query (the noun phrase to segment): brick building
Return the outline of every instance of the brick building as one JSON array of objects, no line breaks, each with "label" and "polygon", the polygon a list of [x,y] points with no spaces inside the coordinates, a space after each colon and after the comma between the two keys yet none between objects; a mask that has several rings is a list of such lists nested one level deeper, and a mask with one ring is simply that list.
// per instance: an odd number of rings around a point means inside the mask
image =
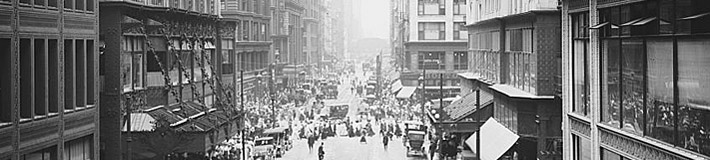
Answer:
[{"label": "brick building", "polygon": [[[444,95],[446,97],[452,97],[458,95],[460,91],[459,80],[456,74],[465,71],[468,67],[468,53],[466,52],[467,32],[464,27],[467,8],[464,0],[417,0],[419,1],[401,2],[406,4],[407,10],[406,26],[408,33],[404,33],[409,38],[404,38],[404,63],[405,71],[402,71],[400,79],[404,86],[418,86],[418,80],[424,69],[428,75],[424,75],[426,88],[425,93],[427,98],[436,99],[440,98],[439,89],[439,84],[443,83]],[[443,74],[444,79],[441,83],[439,77]]]},{"label": "brick building", "polygon": [[[561,88],[559,67],[560,47],[560,24],[559,11],[555,0],[524,1],[512,0],[500,0],[498,1],[473,1],[468,5],[471,9],[466,21],[469,35],[469,54],[471,59],[470,68],[467,73],[459,74],[462,80],[462,95],[468,95],[476,90],[480,91],[480,101],[482,111],[492,106],[492,118],[509,132],[517,136],[517,140],[505,146],[499,146],[503,152],[496,158],[507,159],[560,159],[562,150],[561,125]],[[485,130],[487,124],[483,124],[483,128],[481,132],[482,146],[487,146],[485,139],[494,138],[486,134],[491,132]],[[482,157],[487,157],[489,153],[481,151]]]},{"label": "brick building", "polygon": [[96,0],[66,0],[62,1],[50,0],[1,0],[0,6],[0,159],[95,159],[99,156],[98,151],[99,124],[98,67],[98,5]]}]

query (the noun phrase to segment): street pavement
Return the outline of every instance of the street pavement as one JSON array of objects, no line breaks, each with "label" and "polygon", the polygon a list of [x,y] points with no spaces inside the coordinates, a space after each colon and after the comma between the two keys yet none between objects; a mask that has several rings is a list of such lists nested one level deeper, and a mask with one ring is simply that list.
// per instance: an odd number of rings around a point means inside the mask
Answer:
[{"label": "street pavement", "polygon": [[[402,138],[393,137],[390,142],[386,150],[384,146],[380,134],[367,138],[367,143],[360,143],[359,138],[355,137],[351,138],[346,136],[336,137],[329,137],[324,140],[318,140],[310,152],[309,150],[306,139],[300,139],[294,140],[293,148],[284,155],[277,159],[290,160],[318,160],[318,147],[323,143],[326,160],[393,160],[416,159],[427,159],[423,157],[407,157],[405,148],[402,142]],[[339,90],[338,101],[344,101],[350,104],[348,115],[352,120],[357,119],[357,109],[366,107],[356,95],[352,93],[350,89],[351,85],[350,83],[352,76],[342,81]],[[354,73],[358,80],[363,81],[368,79],[360,72]],[[373,122],[373,128],[377,134],[380,127]]]}]

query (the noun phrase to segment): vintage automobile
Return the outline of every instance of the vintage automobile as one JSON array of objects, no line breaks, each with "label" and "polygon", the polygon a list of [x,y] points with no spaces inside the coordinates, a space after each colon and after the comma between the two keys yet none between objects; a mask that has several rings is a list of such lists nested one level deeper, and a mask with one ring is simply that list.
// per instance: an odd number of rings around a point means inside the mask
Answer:
[{"label": "vintage automobile", "polygon": [[341,120],[345,118],[348,113],[349,109],[349,104],[342,103],[340,104],[330,104],[328,105],[329,111],[329,119],[334,120]]},{"label": "vintage automobile", "polygon": [[407,153],[407,157],[412,156],[422,156],[426,157],[427,151],[428,146],[425,145],[426,138],[426,133],[422,131],[409,130],[407,133],[405,144],[407,150],[406,155]]},{"label": "vintage automobile", "polygon": [[253,159],[256,160],[271,160],[275,159],[276,151],[276,145],[275,141],[273,137],[263,137],[255,140],[255,145],[253,155]]},{"label": "vintage automobile", "polygon": [[279,157],[283,155],[287,150],[291,149],[292,145],[292,141],[290,138],[291,130],[287,127],[279,127],[277,128],[273,128],[265,130],[262,134],[264,136],[273,138],[275,146],[275,156]]}]

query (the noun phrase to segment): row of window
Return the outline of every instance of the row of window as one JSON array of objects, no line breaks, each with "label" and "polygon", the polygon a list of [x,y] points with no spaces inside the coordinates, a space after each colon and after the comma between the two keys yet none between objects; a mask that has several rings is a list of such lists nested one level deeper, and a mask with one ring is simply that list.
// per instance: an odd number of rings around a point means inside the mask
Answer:
[{"label": "row of window", "polygon": [[[439,70],[446,69],[445,52],[419,52],[417,56],[418,56],[418,69],[426,69]],[[468,53],[462,51],[460,52],[454,52],[453,55],[454,64],[453,65],[454,70],[463,70],[468,69]]]},{"label": "row of window", "polygon": [[[443,15],[447,14],[445,12],[446,0],[418,0],[418,14],[421,15]],[[465,14],[466,0],[453,0],[453,14],[456,15],[463,15]]]},{"label": "row of window", "polygon": [[[537,63],[536,65],[537,58],[533,51],[533,29],[529,28],[521,29],[509,29],[505,31],[504,44],[506,52],[501,53],[500,31],[488,31],[471,34],[471,38],[477,41],[469,44],[472,50],[471,54],[473,61],[473,73],[481,76],[485,79],[495,82],[501,82],[531,93],[536,93]],[[500,62],[501,57],[507,57],[507,62]],[[502,69],[500,65],[507,65],[506,70]],[[504,76],[499,75],[502,72]]]},{"label": "row of window", "polygon": [[[90,135],[69,141],[64,143],[63,154],[63,159],[68,160],[87,160],[94,159],[93,148],[93,135]],[[48,147],[41,150],[30,153],[25,154],[20,157],[21,160],[52,160],[59,159],[57,145]]]},{"label": "row of window", "polygon": [[245,21],[238,21],[236,31],[237,29],[237,37],[239,41],[268,41],[269,39],[270,33],[268,33],[268,24],[264,23]]},{"label": "row of window", "polygon": [[[166,70],[172,84],[185,83],[189,81],[202,81],[205,77],[211,77],[214,66],[209,66],[206,60],[211,60],[214,45],[209,42],[191,44],[173,39],[167,47],[159,44],[165,44],[165,40],[161,37],[150,37],[149,39],[153,45],[149,48],[145,41],[145,37],[139,36],[124,36],[122,39],[121,74],[123,90],[125,92],[143,88],[147,86],[161,86],[165,85],[165,81],[161,72]],[[162,63],[164,68],[157,64]],[[178,60],[183,64],[179,66]]]},{"label": "row of window", "polygon": [[[20,118],[24,119],[41,118],[39,117],[55,114],[61,110],[59,107],[59,94],[64,94],[64,110],[69,111],[78,108],[82,108],[95,103],[95,96],[93,92],[95,79],[94,70],[94,41],[90,39],[65,39],[63,44],[64,58],[58,57],[60,48],[58,39],[48,39],[37,37],[35,38],[21,38],[19,45],[19,77],[20,111]],[[11,122],[11,109],[9,97],[12,97],[10,85],[12,78],[17,76],[11,76],[10,57],[11,39],[0,39],[0,48],[4,48],[2,61],[3,67],[0,78],[2,82],[0,89],[1,95],[4,97],[0,101],[0,122]],[[59,84],[59,79],[64,78],[64,84]]]},{"label": "row of window", "polygon": [[[446,28],[444,22],[418,22],[418,40],[446,40]],[[466,22],[453,22],[453,39],[455,40],[468,39],[468,32],[464,26]]]},{"label": "row of window", "polygon": [[[64,4],[64,9],[66,10],[83,11],[93,12],[95,8],[94,9],[95,1],[97,0],[63,0]],[[58,8],[58,0],[19,0],[20,4],[23,5],[34,6],[43,7],[54,8]],[[0,0],[0,2],[11,2],[11,0]]]},{"label": "row of window", "polygon": [[[707,1],[687,0],[657,0],[647,1],[599,10],[601,23],[588,28],[588,13],[572,14],[572,34],[574,39],[572,44],[573,72],[573,112],[588,117],[590,110],[590,76],[599,74],[601,85],[601,102],[600,115],[601,123],[641,136],[648,137],[701,154],[710,155],[710,90],[710,75],[706,70],[710,68],[710,55],[705,53],[710,47],[710,37],[703,35],[703,28],[710,28],[710,23],[694,23],[709,20],[706,16],[692,17],[693,14],[710,13],[708,5],[697,7]],[[594,59],[588,52],[590,47],[600,47],[600,73],[590,73],[590,61]],[[600,29],[600,46],[590,46],[587,28]],[[675,14],[676,20],[661,21],[664,14]],[[689,20],[693,27],[685,28],[682,19]],[[646,36],[651,34],[656,36]]]}]

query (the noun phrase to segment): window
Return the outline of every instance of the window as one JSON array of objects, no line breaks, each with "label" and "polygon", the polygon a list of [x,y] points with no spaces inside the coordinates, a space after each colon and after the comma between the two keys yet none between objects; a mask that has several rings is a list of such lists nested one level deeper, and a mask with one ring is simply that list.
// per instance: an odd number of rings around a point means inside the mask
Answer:
[{"label": "window", "polygon": [[62,84],[59,84],[59,71],[60,69],[58,63],[59,63],[58,46],[58,39],[49,39],[47,44],[49,44],[47,48],[48,52],[47,60],[48,60],[47,66],[48,72],[48,102],[49,100],[48,107],[48,111],[51,113],[57,113],[59,110],[59,86]]},{"label": "window", "polygon": [[573,75],[574,79],[573,90],[573,112],[574,112],[580,115],[587,116],[590,111],[590,89],[589,78],[590,80],[589,67],[589,36],[588,31],[589,26],[588,13],[572,14],[572,29],[573,41],[572,48],[573,52],[572,56],[573,60]]},{"label": "window", "polygon": [[454,40],[458,40],[465,39],[463,40],[467,39],[468,33],[465,27],[465,22],[455,22],[454,25]]},{"label": "window", "polygon": [[[234,52],[233,41],[231,40],[222,40],[222,58],[223,74],[230,74],[234,73],[234,60],[231,58],[234,56]],[[207,64],[202,64],[205,65]]]},{"label": "window", "polygon": [[[709,66],[710,56],[705,52],[710,49],[710,39],[705,35],[698,35],[693,33],[702,33],[702,29],[687,28],[683,29],[684,25],[699,26],[693,22],[686,24],[679,19],[674,22],[665,23],[647,22],[643,20],[631,22],[635,17],[653,17],[658,15],[662,21],[670,13],[708,13],[704,10],[691,6],[705,3],[700,1],[690,0],[677,0],[678,4],[670,5],[667,0],[642,2],[601,10],[599,28],[605,33],[601,40],[601,68],[602,96],[601,117],[602,123],[637,135],[649,137],[687,150],[705,155],[710,155],[710,148],[707,144],[710,140],[707,135],[710,131],[710,98],[710,94],[707,90],[710,86],[710,74],[706,73]],[[617,18],[622,22],[628,20],[627,24],[638,24],[642,26],[648,23],[659,26],[658,31],[650,31],[645,28],[638,30],[639,25],[622,26],[619,34],[615,34],[614,27]],[[656,6],[660,6],[658,10],[647,11]],[[703,24],[707,29],[710,24]],[[607,23],[612,25],[602,26]],[[660,12],[658,14],[648,12]],[[649,34],[654,36],[645,36]]]},{"label": "window", "polygon": [[57,0],[47,0],[48,4],[48,6],[56,8],[58,5],[58,4]]},{"label": "window", "polygon": [[454,0],[453,3],[453,9],[454,15],[462,15],[466,14],[465,11],[466,4],[466,0]]},{"label": "window", "polygon": [[47,53],[45,39],[35,39],[34,42],[34,97],[35,95],[34,114],[37,115],[47,115],[47,98],[46,100],[47,95],[46,88],[47,88],[46,71],[46,65]]},{"label": "window", "polygon": [[75,43],[75,87],[76,85],[75,93],[75,97],[76,101],[75,102],[77,107],[84,107],[86,104],[86,99],[85,101],[86,95],[86,70],[85,66],[86,62],[85,49],[85,40],[76,40]]},{"label": "window", "polygon": [[10,101],[12,96],[11,93],[11,82],[12,78],[11,71],[11,49],[12,43],[11,39],[7,38],[0,38],[0,123],[7,123],[12,121],[11,113],[13,112]]},{"label": "window", "polygon": [[66,142],[65,141],[63,153],[64,158],[62,159],[71,160],[79,160],[94,159],[93,150],[93,135],[89,135],[79,138]]},{"label": "window", "polygon": [[32,59],[33,55],[32,50],[32,43],[31,39],[24,39],[20,39],[20,50],[19,54],[20,58],[19,72],[20,92],[20,118],[33,118],[33,95],[32,86],[33,80]]},{"label": "window", "polygon": [[74,9],[74,0],[64,0],[64,8],[67,9]]},{"label": "window", "polygon": [[710,69],[710,57],[707,53],[710,48],[710,39],[679,39],[677,42],[678,61],[677,71],[678,103],[677,105],[678,109],[677,118],[679,145],[684,148],[706,155],[710,155],[710,148],[707,144],[710,140],[710,112],[710,77],[710,73],[706,70]]},{"label": "window", "polygon": [[445,1],[447,0],[418,0],[418,14],[421,15],[444,15],[445,13]]},{"label": "window", "polygon": [[418,65],[419,69],[445,69],[445,52],[419,52],[418,57]]},{"label": "window", "polygon": [[578,136],[573,134],[572,136],[573,150],[572,152],[573,156],[573,160],[591,160],[591,142],[589,139]]},{"label": "window", "polygon": [[420,22],[418,26],[418,30],[419,40],[444,40],[445,38],[445,23],[443,22]]},{"label": "window", "polygon": [[463,51],[459,52],[454,52],[454,69],[457,70],[464,70],[468,69],[468,56],[467,52]]},{"label": "window", "polygon": [[[96,0],[85,0],[86,2],[86,10],[89,11],[94,11],[94,1]],[[161,0],[160,2],[162,2]]]},{"label": "window", "polygon": [[74,57],[75,52],[74,45],[74,40],[70,39],[65,39],[64,42],[64,71],[63,69],[64,75],[64,104],[65,110],[70,110],[74,109],[75,104],[74,102],[75,98],[75,94],[74,90],[75,88],[74,83],[75,85],[74,62],[75,58]]},{"label": "window", "polygon": [[[130,91],[136,88],[141,88],[145,86],[143,85],[144,79],[144,71],[145,73],[144,64],[145,64],[144,59],[144,37],[136,36],[124,36],[124,40],[122,50],[123,55],[121,56],[122,60],[122,67],[121,74],[123,86],[124,91]],[[171,75],[171,79],[177,79],[177,75]],[[163,63],[163,65],[171,65],[171,63]],[[183,63],[188,63],[191,61],[184,61],[183,59]]]},{"label": "window", "polygon": [[75,8],[73,9],[80,10],[85,10],[84,1],[85,0],[75,0]]},{"label": "window", "polygon": [[96,93],[95,86],[95,75],[96,77],[95,71],[96,67],[95,62],[94,48],[95,44],[94,45],[94,40],[86,40],[86,48],[85,52],[86,60],[86,100],[87,104],[91,105],[95,104],[95,98],[97,97],[94,97]]},{"label": "window", "polygon": [[28,4],[28,5],[32,3],[31,0],[20,0],[20,2],[19,0],[20,4]]},{"label": "window", "polygon": [[20,159],[23,160],[53,160],[58,159],[57,148],[56,144],[55,146],[48,147],[34,152],[23,155],[22,155]]}]

